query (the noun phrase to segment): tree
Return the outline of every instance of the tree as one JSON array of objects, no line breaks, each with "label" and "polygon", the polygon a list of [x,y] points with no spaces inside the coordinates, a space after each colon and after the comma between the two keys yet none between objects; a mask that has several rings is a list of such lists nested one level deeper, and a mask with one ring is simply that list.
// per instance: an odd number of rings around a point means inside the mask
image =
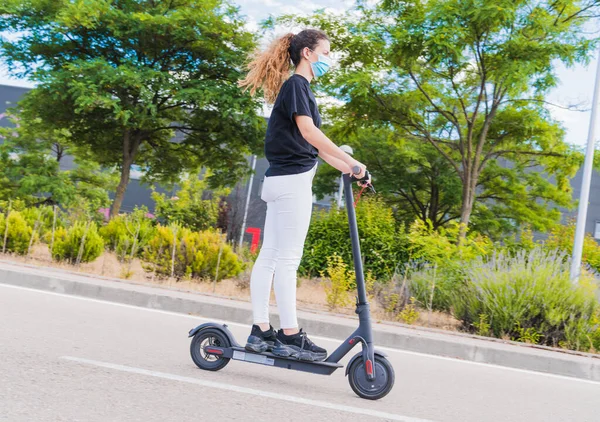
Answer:
[{"label": "tree", "polygon": [[0,31],[10,31],[17,34],[15,41],[1,40],[0,50],[10,70],[18,77],[29,77],[38,84],[21,103],[21,107],[56,129],[69,131],[73,141],[86,155],[106,167],[118,166],[120,178],[110,216],[118,214],[129,180],[131,166],[138,163],[145,171],[145,181],[176,182],[182,170],[195,170],[207,164],[212,170],[211,186],[234,182],[247,168],[244,155],[257,146],[264,129],[264,121],[256,113],[258,103],[237,88],[246,54],[255,46],[254,36],[245,30],[237,9],[222,0],[7,0],[0,7]]},{"label": "tree", "polygon": [[[24,115],[16,128],[5,128],[0,130],[0,137],[4,141],[0,148],[0,199],[20,198],[31,204],[52,203],[67,207],[83,201],[95,210],[108,204],[110,200],[108,195],[110,187],[115,185],[118,178],[115,172],[101,169],[97,163],[80,158],[71,143],[68,130],[49,129],[38,119]],[[67,154],[74,156],[75,168],[67,171],[61,171],[61,163]]]},{"label": "tree", "polygon": [[[367,129],[358,128],[346,134],[346,128],[341,125],[328,130],[328,134],[334,139],[344,139],[344,143],[353,147],[357,159],[366,164],[369,170],[374,174],[377,193],[384,198],[387,203],[393,207],[396,218],[408,226],[416,219],[431,221],[433,227],[437,228],[460,216],[460,182],[455,174],[445,161],[430,145],[408,141],[400,137],[398,133],[384,128]],[[315,193],[320,199],[326,194],[336,193],[338,189],[339,172],[330,166],[325,166],[317,175],[315,182]]]},{"label": "tree", "polygon": [[[430,145],[451,167],[461,182],[461,239],[472,219],[481,178],[496,186],[503,194],[485,191],[479,198],[493,200],[492,209],[514,209],[521,207],[520,214],[532,214],[548,205],[567,205],[570,201],[569,179],[577,169],[578,156],[563,140],[563,131],[546,110],[544,96],[556,83],[553,63],[560,60],[568,65],[587,60],[594,43],[587,38],[582,26],[600,10],[599,1],[467,0],[400,1],[386,0],[373,7],[363,6],[343,16],[321,14],[304,20],[285,16],[282,21],[301,20],[322,28],[331,36],[333,46],[341,51],[340,70],[330,75],[331,88],[326,91],[344,101],[335,116],[345,121],[346,129],[383,127],[396,131],[405,139]],[[543,177],[530,169],[544,171]],[[547,178],[554,179],[555,184],[547,183]]]}]

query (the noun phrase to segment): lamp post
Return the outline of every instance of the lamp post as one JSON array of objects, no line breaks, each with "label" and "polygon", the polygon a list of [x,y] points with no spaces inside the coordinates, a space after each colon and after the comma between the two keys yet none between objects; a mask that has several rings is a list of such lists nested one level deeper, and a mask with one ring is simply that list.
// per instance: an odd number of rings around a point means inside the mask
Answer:
[{"label": "lamp post", "polygon": [[587,218],[587,213],[593,164],[595,145],[595,133],[599,99],[600,93],[600,50],[599,50],[596,76],[589,127],[586,152],[583,171],[576,230],[574,243],[571,263],[570,278],[573,283],[577,283],[579,278],[580,273],[584,238],[585,234],[585,226]]},{"label": "lamp post", "polygon": [[256,155],[252,155],[252,162],[251,166],[252,170],[249,181],[247,194],[242,223],[241,230],[238,247],[241,249],[243,242],[243,238],[245,233],[245,229],[248,211],[251,195],[255,168],[256,164]]}]

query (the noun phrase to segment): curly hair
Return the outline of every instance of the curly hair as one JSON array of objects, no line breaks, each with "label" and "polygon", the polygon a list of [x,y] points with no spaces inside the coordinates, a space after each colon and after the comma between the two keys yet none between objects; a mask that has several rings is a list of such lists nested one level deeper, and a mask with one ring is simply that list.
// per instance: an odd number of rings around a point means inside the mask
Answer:
[{"label": "curly hair", "polygon": [[254,58],[247,65],[248,73],[245,78],[238,83],[245,91],[249,89],[252,96],[261,88],[265,99],[270,104],[274,103],[282,85],[290,76],[290,65],[298,66],[301,60],[301,52],[305,48],[315,49],[320,40],[330,40],[324,31],[313,29],[306,29],[295,35],[291,33],[286,34],[273,41],[265,51],[253,53]]}]

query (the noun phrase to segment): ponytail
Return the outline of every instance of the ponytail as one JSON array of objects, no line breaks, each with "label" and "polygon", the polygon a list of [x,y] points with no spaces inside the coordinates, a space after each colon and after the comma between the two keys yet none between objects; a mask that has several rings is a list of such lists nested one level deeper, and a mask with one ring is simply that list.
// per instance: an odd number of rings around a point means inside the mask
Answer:
[{"label": "ponytail", "polygon": [[239,82],[239,86],[245,90],[250,90],[251,95],[255,96],[257,89],[262,89],[266,101],[271,104],[274,103],[279,91],[285,80],[289,77],[291,60],[289,51],[291,42],[294,36],[294,33],[289,33],[272,42],[266,51],[258,54],[247,66],[249,71],[245,78]]}]

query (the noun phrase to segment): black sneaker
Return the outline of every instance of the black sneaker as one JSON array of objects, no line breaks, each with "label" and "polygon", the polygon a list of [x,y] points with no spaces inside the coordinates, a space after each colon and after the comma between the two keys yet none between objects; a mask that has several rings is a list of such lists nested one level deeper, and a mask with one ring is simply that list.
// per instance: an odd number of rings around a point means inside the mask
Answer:
[{"label": "black sneaker", "polygon": [[258,325],[253,325],[251,333],[245,346],[246,350],[257,353],[272,352],[272,353],[282,357],[291,357],[295,352],[293,349],[282,344],[277,337],[276,332],[271,325],[268,331],[263,332]]},{"label": "black sneaker", "polygon": [[268,351],[272,351],[273,349],[279,342],[277,338],[276,333],[272,326],[270,326],[269,330],[263,332],[258,325],[254,324],[252,327],[251,333],[249,337],[245,346],[246,350],[257,353],[262,353]]},{"label": "black sneaker", "polygon": [[[324,349],[314,344],[307,336],[307,334],[300,329],[298,333],[289,336],[284,334],[283,330],[280,329],[277,333],[277,338],[283,345],[292,350],[292,356],[301,360],[312,361],[323,361],[327,356],[327,351]],[[272,353],[276,354],[275,351]]]}]

